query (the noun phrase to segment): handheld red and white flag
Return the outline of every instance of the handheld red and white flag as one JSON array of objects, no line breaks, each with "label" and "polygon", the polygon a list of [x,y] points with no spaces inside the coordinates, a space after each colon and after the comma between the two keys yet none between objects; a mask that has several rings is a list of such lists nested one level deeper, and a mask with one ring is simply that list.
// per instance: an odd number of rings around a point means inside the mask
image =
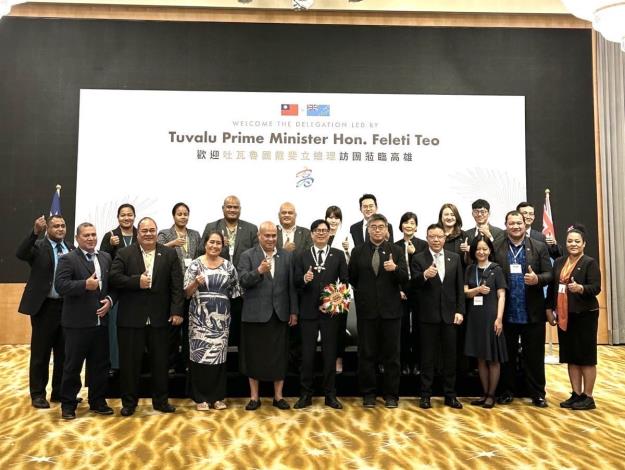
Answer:
[{"label": "handheld red and white flag", "polygon": [[551,236],[555,238],[555,233],[552,214],[550,203],[550,190],[546,188],[545,193],[545,200],[543,208],[543,226],[542,233],[546,236]]}]

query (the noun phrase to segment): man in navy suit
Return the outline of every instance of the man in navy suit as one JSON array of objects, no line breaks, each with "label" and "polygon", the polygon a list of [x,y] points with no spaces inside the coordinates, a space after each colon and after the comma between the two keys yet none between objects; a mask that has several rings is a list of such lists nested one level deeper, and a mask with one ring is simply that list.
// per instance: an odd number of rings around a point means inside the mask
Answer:
[{"label": "man in navy suit", "polygon": [[[350,228],[350,233],[354,243],[354,247],[359,247],[369,240],[368,224],[371,217],[376,214],[378,209],[376,196],[372,194],[365,194],[359,198],[360,211],[363,215],[363,220],[353,224]],[[387,241],[393,242],[393,231],[391,223],[387,223]]]},{"label": "man in navy suit", "polygon": [[107,405],[105,398],[109,367],[108,322],[107,314],[115,300],[114,292],[109,293],[108,276],[112,261],[109,253],[96,251],[97,239],[96,230],[92,223],[84,222],[77,227],[76,240],[79,248],[60,258],[55,279],[55,285],[58,292],[64,298],[61,322],[65,338],[65,361],[61,386],[62,418],[67,420],[76,418],[77,395],[81,387],[80,373],[85,359],[89,384],[89,400],[90,410],[98,414],[107,415],[113,414],[113,410]]},{"label": "man in navy suit", "polygon": [[460,255],[444,249],[445,235],[443,227],[438,224],[431,224],[427,230],[427,241],[430,248],[414,255],[411,262],[411,278],[416,287],[418,300],[421,341],[421,397],[419,406],[424,409],[431,409],[431,398],[436,356],[442,351],[445,405],[459,410],[463,406],[457,399],[455,390],[456,374],[456,344],[457,326],[463,323],[465,308],[464,283]]},{"label": "man in navy suit", "polygon": [[273,406],[283,410],[291,407],[282,396],[283,385],[287,367],[289,326],[297,325],[297,296],[293,282],[292,265],[292,253],[276,247],[277,227],[271,222],[265,222],[260,225],[258,236],[260,245],[243,252],[237,267],[240,283],[244,290],[244,298],[241,322],[241,339],[239,352],[241,373],[248,376],[249,380],[251,398],[245,409],[252,411],[260,408],[259,381],[272,381],[274,386]]},{"label": "man in navy suit", "polygon": [[522,202],[518,204],[516,209],[523,217],[526,229],[526,235],[531,238],[546,244],[551,259],[554,260],[562,256],[562,252],[556,241],[554,234],[545,235],[540,231],[533,229],[532,225],[535,219],[535,210],[533,205],[528,202]]},{"label": "man in navy suit", "polygon": [[[50,404],[46,399],[46,387],[48,382],[50,355],[53,351],[54,359],[51,400],[56,402],[61,400],[61,383],[63,368],[65,346],[61,324],[62,299],[55,288],[54,280],[59,258],[73,249],[73,244],[64,241],[66,233],[66,225],[62,215],[53,215],[47,220],[43,215],[35,220],[33,229],[17,249],[17,258],[27,262],[31,268],[29,277],[18,309],[20,313],[30,315],[32,328],[30,365],[29,370],[29,383],[32,406],[36,408],[49,408]],[[45,232],[45,237],[38,237]]]},{"label": "man in navy suit", "polygon": [[341,319],[339,315],[331,316],[320,311],[322,290],[329,284],[339,282],[346,285],[348,281],[347,265],[344,252],[328,245],[330,230],[328,223],[321,218],[312,223],[311,230],[314,245],[310,249],[302,251],[295,257],[294,280],[299,296],[299,322],[302,339],[302,362],[300,372],[302,389],[300,398],[294,407],[298,409],[312,405],[314,360],[318,334],[321,335],[323,362],[323,389],[325,397],[325,404],[335,409],[341,409],[342,405],[336,398],[335,384],[337,344]]}]

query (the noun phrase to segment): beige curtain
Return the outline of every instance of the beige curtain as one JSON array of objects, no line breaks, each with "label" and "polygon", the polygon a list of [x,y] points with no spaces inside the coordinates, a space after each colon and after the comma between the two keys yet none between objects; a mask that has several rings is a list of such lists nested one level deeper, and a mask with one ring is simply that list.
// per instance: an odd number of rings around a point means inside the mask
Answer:
[{"label": "beige curtain", "polygon": [[600,145],[600,154],[603,201],[606,266],[605,283],[607,290],[608,328],[611,333],[611,344],[625,344],[625,54],[620,49],[619,44],[607,41],[597,34],[597,51]]}]

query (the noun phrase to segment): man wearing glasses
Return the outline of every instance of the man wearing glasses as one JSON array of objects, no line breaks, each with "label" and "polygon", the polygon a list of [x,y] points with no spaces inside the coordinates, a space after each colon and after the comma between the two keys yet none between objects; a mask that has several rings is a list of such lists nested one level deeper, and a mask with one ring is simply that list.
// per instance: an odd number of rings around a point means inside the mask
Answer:
[{"label": "man wearing glasses", "polygon": [[532,225],[535,219],[535,210],[533,205],[528,202],[522,202],[517,205],[516,209],[523,217],[526,230],[526,235],[530,238],[546,243],[550,257],[554,260],[563,255],[556,241],[554,234],[544,234],[540,231],[533,229]]},{"label": "man wearing glasses", "polygon": [[154,409],[166,413],[171,413],[176,410],[168,401],[168,379],[169,325],[179,326],[183,320],[183,298],[181,266],[175,250],[157,243],[157,227],[155,221],[147,216],[138,222],[137,243],[119,250],[112,264],[109,276],[110,285],[117,290],[119,303],[117,320],[120,361],[120,391],[122,403],[121,416],[131,416],[135,411],[139,397],[139,381],[143,353],[147,346],[150,358],[152,382],[152,404]]},{"label": "man wearing glasses", "polygon": [[480,234],[489,239],[496,245],[505,238],[505,232],[500,228],[494,226],[489,223],[490,210],[490,206],[489,202],[483,199],[478,199],[472,203],[472,215],[475,221],[476,225],[474,228],[469,229],[464,232],[466,242],[462,247],[463,251],[469,252],[469,247],[474,239]]},{"label": "man wearing glasses", "polygon": [[[368,229],[368,225],[372,216],[377,213],[378,208],[376,196],[372,194],[365,194],[359,198],[360,211],[363,215],[363,220],[353,224],[350,228],[350,233],[356,248],[364,244],[370,238]],[[388,229],[387,232],[386,239],[393,243],[393,230],[391,224],[387,224]]]},{"label": "man wearing glasses", "polygon": [[407,290],[408,276],[406,262],[402,249],[388,241],[388,221],[382,214],[372,214],[368,221],[369,240],[354,249],[348,265],[349,279],[354,289],[357,318],[359,363],[358,368],[359,383],[363,397],[363,406],[368,408],[376,406],[376,364],[380,363],[384,366],[383,387],[383,396],[386,408],[394,408],[398,407],[400,374],[400,342],[402,307],[400,292]]}]

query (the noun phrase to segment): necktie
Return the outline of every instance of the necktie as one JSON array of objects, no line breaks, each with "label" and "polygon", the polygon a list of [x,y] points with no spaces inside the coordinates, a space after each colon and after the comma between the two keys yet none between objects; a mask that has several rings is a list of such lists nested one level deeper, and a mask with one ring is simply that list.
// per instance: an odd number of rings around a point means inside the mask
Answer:
[{"label": "necktie", "polygon": [[56,252],[57,258],[61,256],[63,253],[63,247],[62,243],[57,243],[56,246]]},{"label": "necktie", "polygon": [[372,267],[375,274],[377,276],[378,274],[380,263],[379,247],[375,247],[375,249],[372,258]]},{"label": "necktie", "polygon": [[89,263],[93,262],[93,260],[94,254],[92,253],[86,253],[86,257]]},{"label": "necktie", "polygon": [[321,266],[323,262],[322,257],[322,250],[318,250],[318,255],[317,262],[319,266]]},{"label": "necktie", "polygon": [[290,242],[289,236],[287,234],[286,239],[284,245],[285,248]]}]

